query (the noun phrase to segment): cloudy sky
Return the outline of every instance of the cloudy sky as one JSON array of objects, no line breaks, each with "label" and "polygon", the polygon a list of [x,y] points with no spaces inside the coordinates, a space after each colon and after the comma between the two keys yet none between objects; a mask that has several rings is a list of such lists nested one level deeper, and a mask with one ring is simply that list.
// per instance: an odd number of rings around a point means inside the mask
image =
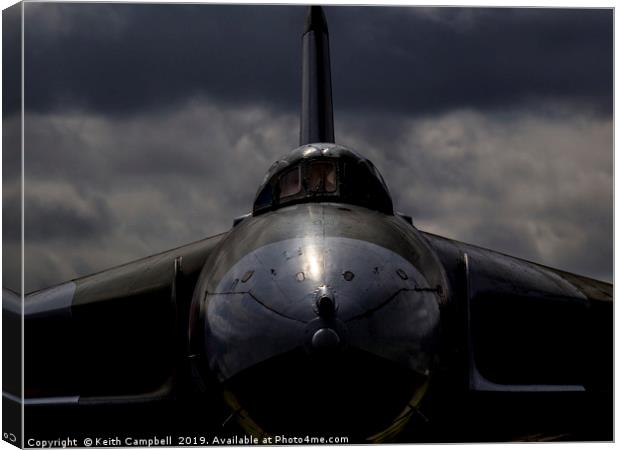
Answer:
[{"label": "cloudy sky", "polygon": [[[306,10],[300,6],[253,6],[27,3],[25,7],[26,292],[190,242],[228,229],[234,217],[249,212],[257,186],[268,167],[278,156],[297,146],[300,93],[300,37]],[[370,157],[386,179],[398,210],[411,215],[418,228],[555,267],[610,281],[612,277],[612,156],[613,18],[611,10],[495,9],[333,6],[325,8],[330,29],[336,141]],[[18,126],[16,109],[5,115],[8,126]]]}]

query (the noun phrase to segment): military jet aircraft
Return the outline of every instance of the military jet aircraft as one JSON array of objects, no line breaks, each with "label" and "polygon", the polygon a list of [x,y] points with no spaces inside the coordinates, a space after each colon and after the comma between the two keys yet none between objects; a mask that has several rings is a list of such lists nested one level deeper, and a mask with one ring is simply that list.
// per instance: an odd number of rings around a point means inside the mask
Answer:
[{"label": "military jet aircraft", "polygon": [[[210,443],[201,440],[205,435],[237,435],[242,429],[254,436],[347,436],[348,442],[423,441],[433,442],[568,439],[612,440],[612,285],[418,230],[409,216],[395,212],[390,194],[378,168],[356,151],[334,143],[328,29],[321,7],[310,7],[302,37],[303,56],[300,146],[274,162],[259,186],[251,213],[236,219],[228,232],[27,295],[24,300],[24,394],[26,437],[88,436],[93,433],[151,435],[155,431],[175,437],[170,445]],[[6,289],[2,291],[5,327],[21,327],[21,298]],[[20,408],[22,393],[4,388],[4,408]]]}]

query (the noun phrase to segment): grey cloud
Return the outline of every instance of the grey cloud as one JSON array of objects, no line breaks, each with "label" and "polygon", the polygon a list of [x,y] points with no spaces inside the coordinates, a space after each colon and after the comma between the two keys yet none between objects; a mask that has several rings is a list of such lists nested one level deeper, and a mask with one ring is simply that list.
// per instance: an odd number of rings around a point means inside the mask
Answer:
[{"label": "grey cloud", "polygon": [[[2,255],[3,261],[2,270],[3,286],[17,292],[21,292],[21,231],[22,227],[21,218],[22,214],[21,205],[22,192],[21,187],[21,129],[20,122],[17,117],[3,117],[2,156],[2,238],[3,242]],[[2,88],[6,88],[6,77]],[[10,101],[4,96],[4,102]]]},{"label": "grey cloud", "polygon": [[[28,115],[26,121],[28,147],[26,170],[26,258],[27,286],[30,290],[62,281],[60,277],[73,278],[225,231],[231,226],[233,218],[250,211],[255,192],[265,172],[276,157],[290,149],[297,136],[297,118],[258,107],[240,109],[226,108],[204,99],[190,102],[168,114],[156,114],[123,120],[97,115],[68,114]],[[63,266],[52,270],[47,265],[53,263]]]},{"label": "grey cloud", "polygon": [[[40,226],[35,218],[53,209],[56,226],[49,232],[44,225],[38,230],[39,240],[26,241],[27,288],[42,287],[180,245],[229,229],[233,218],[250,210],[256,188],[273,160],[297,144],[298,116],[259,106],[233,108],[204,97],[168,111],[121,119],[99,114],[33,114],[27,116],[28,162],[26,195],[35,211],[27,216],[27,228]],[[556,267],[609,280],[612,266],[612,223],[611,121],[569,105],[506,111],[502,116],[467,110],[413,119],[366,115],[362,121],[343,114],[336,129],[338,142],[351,146],[375,162],[387,180],[399,210],[412,214],[419,228]]]},{"label": "grey cloud", "polygon": [[[423,229],[564,269],[610,280],[612,263],[612,122],[573,108],[562,111],[561,118],[524,111],[514,111],[503,118],[472,111],[458,111],[405,123],[397,143],[373,152],[377,166],[389,168],[389,174],[384,174],[392,188],[397,207],[412,214],[418,226]],[[362,148],[366,131],[354,128],[345,132],[351,134],[351,143]]]},{"label": "grey cloud", "polygon": [[28,183],[25,190],[24,201],[27,206],[25,210],[25,239],[33,245],[37,245],[42,242],[49,242],[59,238],[70,236],[73,241],[77,241],[97,238],[102,232],[116,226],[112,219],[106,199],[99,195],[85,194],[79,194],[75,185],[57,182],[45,183],[32,178]]},{"label": "grey cloud", "polygon": [[21,196],[20,181],[14,182],[3,179],[2,202],[2,275],[3,287],[7,287],[15,292],[21,292],[21,271],[22,267],[21,252]]}]

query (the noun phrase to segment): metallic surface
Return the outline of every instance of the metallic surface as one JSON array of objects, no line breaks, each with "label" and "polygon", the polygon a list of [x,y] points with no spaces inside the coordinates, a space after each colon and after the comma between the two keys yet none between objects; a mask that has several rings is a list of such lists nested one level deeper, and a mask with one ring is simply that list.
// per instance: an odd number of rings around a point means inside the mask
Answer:
[{"label": "metallic surface", "polygon": [[330,61],[329,46],[329,39],[326,21],[322,9],[318,6],[310,6],[306,22],[306,27],[302,39],[302,99],[300,137],[300,145],[312,143],[335,143],[334,136]]},{"label": "metallic surface", "polygon": [[[205,292],[207,353],[210,359],[210,367],[225,379],[254,364],[304,344],[306,325],[319,317],[316,305],[317,295],[323,287],[328,286],[338,306],[335,315],[346,328],[347,344],[393,360],[421,373],[428,372],[432,342],[438,331],[439,313],[438,300],[421,271],[401,256],[370,242],[340,237],[321,237],[317,239],[304,238],[290,239],[269,244],[245,255],[219,281],[213,292]],[[357,274],[353,280],[347,281],[342,274],[348,270]],[[250,270],[255,274],[244,283],[241,277]],[[398,275],[399,270],[408,272],[409,276],[405,281]],[[300,282],[295,275],[301,271],[306,278]],[[370,336],[367,331],[369,327],[373,330]]]}]

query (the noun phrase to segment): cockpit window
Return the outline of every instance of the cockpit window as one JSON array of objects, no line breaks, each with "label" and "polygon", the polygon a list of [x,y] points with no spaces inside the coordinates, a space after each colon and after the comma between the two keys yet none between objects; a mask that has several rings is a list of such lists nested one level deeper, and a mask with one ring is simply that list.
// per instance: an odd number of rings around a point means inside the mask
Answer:
[{"label": "cockpit window", "polygon": [[334,163],[326,161],[315,161],[310,164],[308,179],[308,190],[311,192],[324,192],[331,193],[335,192],[337,187],[336,172],[336,168]]},{"label": "cockpit window", "polygon": [[288,197],[296,194],[300,192],[301,187],[300,178],[300,170],[299,166],[294,168],[285,174],[281,177],[279,182],[280,194],[280,198]]},{"label": "cockpit window", "polygon": [[273,164],[259,189],[255,198],[253,213],[258,214],[297,203],[314,202],[347,203],[367,208],[387,214],[393,214],[392,201],[386,185],[377,169],[369,161],[352,151],[334,144],[303,145]]}]

